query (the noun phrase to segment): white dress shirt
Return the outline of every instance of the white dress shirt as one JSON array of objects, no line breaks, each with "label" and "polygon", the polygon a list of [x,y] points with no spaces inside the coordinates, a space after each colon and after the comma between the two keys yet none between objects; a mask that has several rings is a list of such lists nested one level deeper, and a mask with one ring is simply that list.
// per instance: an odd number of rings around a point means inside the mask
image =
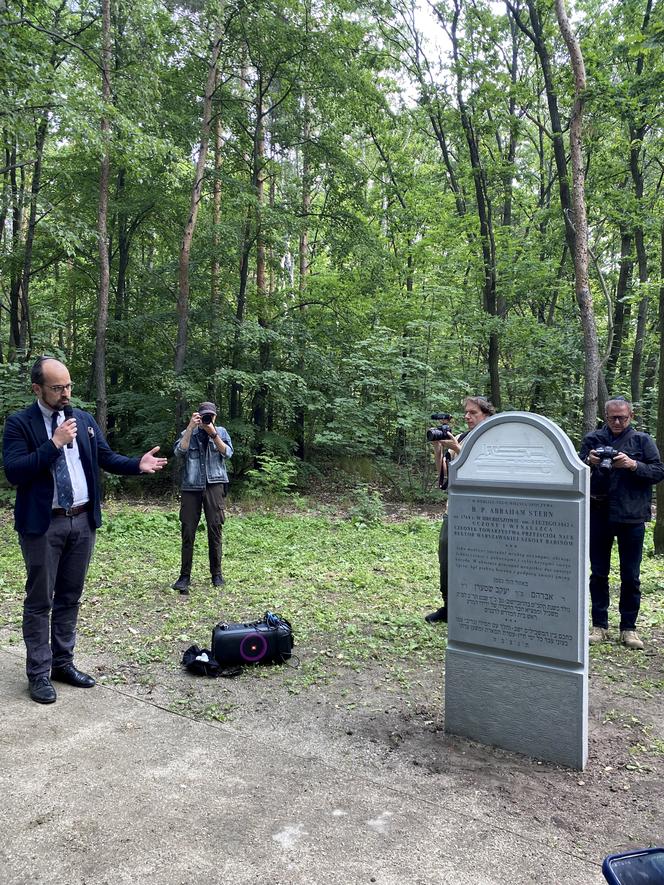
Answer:
[{"label": "white dress shirt", "polygon": [[[89,502],[89,495],[87,482],[80,457],[77,441],[75,438],[71,449],[64,445],[62,450],[66,459],[73,490],[73,508]],[[52,439],[52,416],[54,412],[39,399],[38,404],[44,420],[48,437]],[[56,509],[60,506],[58,502],[54,468],[50,468],[54,479],[54,493],[52,507]],[[57,412],[58,418],[57,422],[58,426],[65,420],[63,412]]]}]

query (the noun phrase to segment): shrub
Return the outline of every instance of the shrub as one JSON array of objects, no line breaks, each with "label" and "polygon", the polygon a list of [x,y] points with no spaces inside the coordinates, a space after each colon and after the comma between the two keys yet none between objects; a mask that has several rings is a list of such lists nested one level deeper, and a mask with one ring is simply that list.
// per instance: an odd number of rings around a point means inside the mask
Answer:
[{"label": "shrub", "polygon": [[362,523],[367,524],[381,522],[385,515],[385,510],[383,501],[379,492],[374,490],[372,491],[365,485],[359,485],[354,491],[352,495],[354,503],[349,512],[350,519],[355,523]]},{"label": "shrub", "polygon": [[272,454],[266,453],[257,457],[259,467],[250,469],[247,473],[248,479],[245,493],[248,498],[254,500],[273,500],[282,498],[288,495],[296,479],[298,469],[292,460],[279,458]]}]

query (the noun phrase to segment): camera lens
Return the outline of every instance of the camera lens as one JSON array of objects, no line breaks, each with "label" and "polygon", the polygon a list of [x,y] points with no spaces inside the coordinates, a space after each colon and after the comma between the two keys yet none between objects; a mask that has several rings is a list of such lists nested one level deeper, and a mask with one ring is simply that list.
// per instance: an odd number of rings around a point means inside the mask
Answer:
[{"label": "camera lens", "polygon": [[429,428],[426,432],[426,437],[429,442],[446,440],[450,438],[450,428],[447,424],[440,427]]}]

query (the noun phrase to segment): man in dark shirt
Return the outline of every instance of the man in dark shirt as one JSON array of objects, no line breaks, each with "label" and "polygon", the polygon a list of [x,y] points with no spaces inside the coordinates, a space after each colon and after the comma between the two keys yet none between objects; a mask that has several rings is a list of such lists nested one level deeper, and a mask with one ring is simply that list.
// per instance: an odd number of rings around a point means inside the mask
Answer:
[{"label": "man in dark shirt", "polygon": [[[608,624],[610,559],[614,540],[618,542],[621,581],[619,607],[620,615],[620,641],[630,649],[643,649],[644,645],[635,628],[640,606],[640,571],[646,522],[651,519],[652,486],[664,479],[664,468],[656,444],[647,433],[637,431],[630,425],[633,415],[632,404],[622,397],[607,401],[605,409],[606,424],[599,430],[591,432],[584,437],[579,455],[591,468],[590,537],[590,591],[592,607],[592,628],[590,644],[607,641],[609,637]],[[605,446],[614,451],[601,452]]]}]

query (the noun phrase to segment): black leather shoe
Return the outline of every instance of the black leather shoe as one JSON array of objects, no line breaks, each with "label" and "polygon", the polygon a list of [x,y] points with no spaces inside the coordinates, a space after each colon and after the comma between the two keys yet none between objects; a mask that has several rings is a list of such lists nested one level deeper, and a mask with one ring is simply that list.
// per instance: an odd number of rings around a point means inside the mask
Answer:
[{"label": "black leather shoe", "polygon": [[87,674],[79,670],[72,664],[67,664],[60,667],[53,667],[51,673],[51,679],[69,684],[76,687],[88,688],[93,687],[96,683],[95,679]]},{"label": "black leather shoe", "polygon": [[448,618],[447,614],[447,610],[446,605],[434,611],[425,616],[425,621],[431,624],[440,622],[447,623]]},{"label": "black leather shoe", "polygon": [[178,590],[181,594],[185,595],[189,593],[190,580],[189,576],[181,575],[178,579],[172,586],[173,589]]},{"label": "black leather shoe", "polygon": [[215,575],[212,575],[211,579],[212,585],[216,587],[220,587],[225,584],[225,580],[222,574],[220,573]]},{"label": "black leather shoe", "polygon": [[56,692],[48,676],[44,675],[40,675],[29,681],[29,692],[31,699],[39,703],[46,704],[54,703],[57,698]]}]

